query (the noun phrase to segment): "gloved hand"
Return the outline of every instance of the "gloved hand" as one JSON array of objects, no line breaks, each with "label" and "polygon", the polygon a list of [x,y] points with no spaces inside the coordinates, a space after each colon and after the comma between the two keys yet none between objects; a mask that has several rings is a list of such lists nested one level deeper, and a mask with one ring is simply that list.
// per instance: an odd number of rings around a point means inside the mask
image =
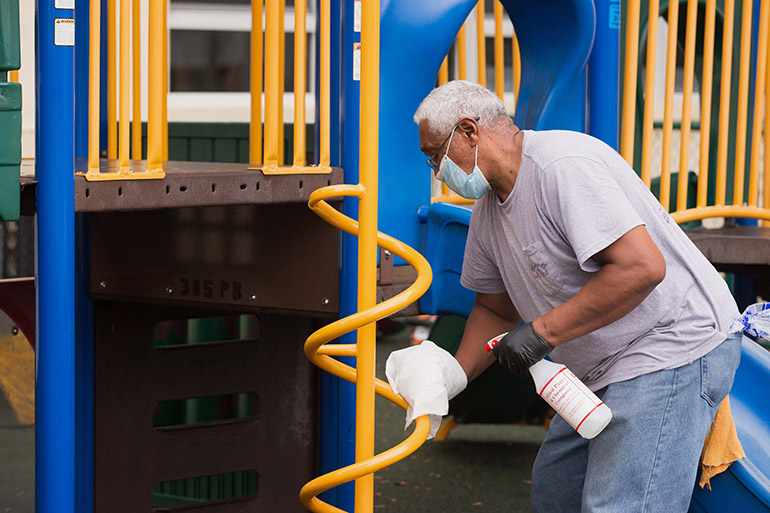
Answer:
[{"label": "gloved hand", "polygon": [[538,335],[531,323],[527,323],[506,334],[492,349],[494,355],[502,365],[508,368],[512,373],[522,377],[527,376],[529,367],[541,360],[555,348]]},{"label": "gloved hand", "polygon": [[467,377],[461,366],[452,355],[429,340],[425,340],[421,344],[404,349],[392,352],[386,362],[386,376],[394,392],[401,394],[409,404],[407,411],[405,429],[418,417],[428,414],[430,421],[429,439],[434,437],[441,424],[442,417],[448,413],[448,401],[461,392],[467,385]]}]

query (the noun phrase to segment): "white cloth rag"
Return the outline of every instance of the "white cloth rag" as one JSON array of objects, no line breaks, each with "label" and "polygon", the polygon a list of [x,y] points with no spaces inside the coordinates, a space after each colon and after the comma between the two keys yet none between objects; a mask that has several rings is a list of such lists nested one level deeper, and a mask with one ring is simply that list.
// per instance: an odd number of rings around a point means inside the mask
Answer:
[{"label": "white cloth rag", "polygon": [[427,414],[430,420],[430,431],[428,439],[433,438],[441,425],[442,417],[448,413],[448,402],[467,387],[467,376],[455,358],[448,352],[429,340],[425,340],[421,344],[392,352],[386,362],[386,376],[394,392],[402,395],[409,404],[406,415],[405,430],[412,423],[414,419]]}]

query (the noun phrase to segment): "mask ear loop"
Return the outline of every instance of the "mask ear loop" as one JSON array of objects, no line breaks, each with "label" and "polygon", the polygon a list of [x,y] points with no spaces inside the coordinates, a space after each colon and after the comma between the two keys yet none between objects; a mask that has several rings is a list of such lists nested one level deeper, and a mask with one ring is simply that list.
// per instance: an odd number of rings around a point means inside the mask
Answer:
[{"label": "mask ear loop", "polygon": [[477,167],[478,153],[478,143],[476,146],[475,156],[474,167],[474,171],[478,166]]},{"label": "mask ear loop", "polygon": [[455,132],[459,125],[455,125],[450,134],[449,140],[447,142],[446,150],[440,162],[438,171],[435,176],[437,180],[441,181],[443,175],[444,163],[448,158],[448,153],[452,140],[453,136]]}]

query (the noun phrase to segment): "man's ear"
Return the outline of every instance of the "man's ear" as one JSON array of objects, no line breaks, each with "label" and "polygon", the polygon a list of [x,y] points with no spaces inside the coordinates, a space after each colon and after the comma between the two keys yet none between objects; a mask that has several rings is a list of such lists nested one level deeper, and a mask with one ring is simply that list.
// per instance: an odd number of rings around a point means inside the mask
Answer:
[{"label": "man's ear", "polygon": [[463,117],[458,123],[458,127],[462,132],[464,136],[468,138],[471,142],[476,143],[478,139],[479,131],[479,127],[478,123],[474,118],[470,117]]}]

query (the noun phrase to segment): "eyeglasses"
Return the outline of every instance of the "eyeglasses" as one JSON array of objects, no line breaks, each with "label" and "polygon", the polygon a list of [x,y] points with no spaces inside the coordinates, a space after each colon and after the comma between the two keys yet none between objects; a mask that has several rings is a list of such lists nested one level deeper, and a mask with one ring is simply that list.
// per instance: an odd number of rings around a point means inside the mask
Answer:
[{"label": "eyeglasses", "polygon": [[[458,122],[453,128],[449,135],[445,138],[436,151],[431,157],[426,160],[426,162],[429,168],[434,171],[438,171],[441,164],[436,164],[435,161],[436,158],[441,151],[444,146],[448,141],[454,132],[459,126]],[[479,121],[480,117],[478,116],[473,117],[474,121]]]}]

